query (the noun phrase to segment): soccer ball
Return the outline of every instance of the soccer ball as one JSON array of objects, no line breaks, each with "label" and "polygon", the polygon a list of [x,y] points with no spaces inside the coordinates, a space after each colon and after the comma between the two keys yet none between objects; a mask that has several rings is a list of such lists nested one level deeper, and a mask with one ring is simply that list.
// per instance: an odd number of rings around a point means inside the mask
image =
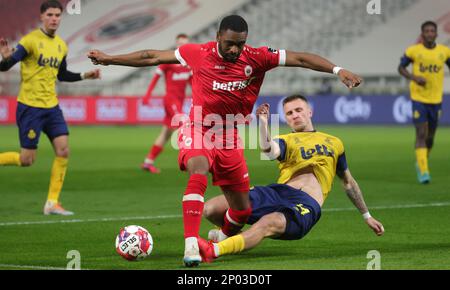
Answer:
[{"label": "soccer ball", "polygon": [[152,237],[148,231],[144,228],[140,226],[135,225],[131,225],[121,229],[118,235],[117,235],[115,244],[117,253],[126,259],[130,261],[139,260],[146,258],[152,251],[153,247],[153,241]]}]

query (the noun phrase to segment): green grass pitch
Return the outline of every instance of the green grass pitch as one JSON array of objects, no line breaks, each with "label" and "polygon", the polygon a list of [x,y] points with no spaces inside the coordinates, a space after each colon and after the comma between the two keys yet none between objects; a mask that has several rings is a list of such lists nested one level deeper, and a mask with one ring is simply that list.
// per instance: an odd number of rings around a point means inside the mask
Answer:
[{"label": "green grass pitch", "polygon": [[[52,150],[44,135],[41,140],[36,163],[31,168],[4,167],[0,169],[0,269],[53,268],[65,268],[68,262],[67,254],[71,249],[81,252],[81,269],[183,269],[182,260],[184,246],[181,213],[181,199],[188,176],[178,170],[177,152],[168,146],[157,162],[163,173],[154,176],[142,171],[139,167],[149,147],[159,131],[159,127],[79,127],[71,126],[71,157],[62,196],[63,205],[76,213],[71,217],[43,216],[42,211],[48,188],[50,167],[53,159]],[[373,216],[383,222],[386,232],[383,237],[375,236],[349,201],[337,180],[325,204],[321,220],[304,239],[297,241],[265,240],[259,247],[239,255],[223,257],[212,264],[201,264],[200,269],[365,269],[371,259],[367,257],[369,251],[376,250],[381,254],[381,269],[450,269],[450,127],[439,128],[430,160],[432,182],[428,185],[421,185],[416,182],[413,150],[414,132],[412,127],[375,127],[317,126],[318,130],[338,136],[344,141],[349,167],[361,187]],[[115,238],[120,228],[132,224],[142,225],[150,231],[154,240],[154,252],[144,261],[128,262],[116,254],[114,244]],[[259,151],[249,149],[246,153],[252,185],[266,185],[277,179],[277,164],[259,160]],[[18,150],[17,127],[3,125],[0,129],[0,152]],[[219,189],[209,185],[205,198],[220,194]],[[202,221],[201,235],[205,236],[211,225],[206,221]]]}]

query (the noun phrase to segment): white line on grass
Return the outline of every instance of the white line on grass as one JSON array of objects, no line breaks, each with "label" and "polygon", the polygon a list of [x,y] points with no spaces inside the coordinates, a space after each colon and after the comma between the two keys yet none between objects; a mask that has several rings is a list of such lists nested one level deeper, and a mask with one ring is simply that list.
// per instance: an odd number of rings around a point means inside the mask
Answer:
[{"label": "white line on grass", "polygon": [[23,265],[16,265],[4,264],[0,264],[0,268],[8,268],[23,269],[42,270],[66,270],[66,268],[58,267],[39,266]]},{"label": "white line on grass", "polygon": [[[12,226],[31,225],[55,224],[74,223],[102,222],[118,221],[137,220],[147,220],[162,219],[181,218],[183,215],[160,215],[158,216],[148,216],[126,217],[110,217],[106,218],[86,219],[75,219],[63,220],[41,221],[34,221],[12,222],[6,222],[0,223],[0,227]],[[450,202],[438,202],[440,203],[417,204],[394,205],[386,206],[374,206],[369,209],[377,209],[381,210],[388,209],[402,209],[413,208],[436,207],[441,207],[450,206]],[[323,209],[323,212],[330,212],[353,211],[357,209],[353,207],[349,207],[347,208],[327,208]]]}]

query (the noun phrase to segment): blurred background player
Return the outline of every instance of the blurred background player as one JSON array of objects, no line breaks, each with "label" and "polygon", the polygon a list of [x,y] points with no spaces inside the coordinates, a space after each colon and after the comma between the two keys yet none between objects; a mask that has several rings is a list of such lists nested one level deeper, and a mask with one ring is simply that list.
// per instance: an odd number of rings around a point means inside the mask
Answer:
[{"label": "blurred background player", "polygon": [[[415,145],[417,178],[420,183],[424,184],[429,183],[431,178],[428,163],[428,158],[434,142],[435,135],[442,109],[444,73],[446,63],[450,70],[450,48],[446,46],[436,43],[437,33],[437,24],[431,21],[427,21],[421,25],[421,34],[422,42],[409,47],[402,58],[398,70],[401,75],[410,80],[410,96],[412,100],[413,120],[416,131],[416,141]],[[413,69],[411,73],[406,69],[410,63],[413,63]]]},{"label": "blurred background player", "polygon": [[[152,93],[160,77],[164,75],[165,81],[166,93],[164,97],[164,104],[165,116],[161,132],[150,149],[141,167],[144,170],[154,173],[158,173],[161,171],[154,165],[154,161],[163,150],[164,146],[170,138],[174,130],[178,128],[180,124],[172,124],[172,119],[175,115],[183,113],[183,103],[186,96],[186,88],[191,80],[191,69],[180,64],[163,64],[159,65],[153,78],[143,99],[143,104],[149,105],[150,103]],[[189,42],[189,37],[185,34],[179,34],[176,38],[176,44],[177,48]]]},{"label": "blurred background player", "polygon": [[[250,197],[252,208],[252,213],[247,223],[252,225],[248,230],[229,238],[221,236],[219,230],[211,230],[209,236],[215,243],[209,243],[199,238],[200,251],[204,262],[211,262],[221,255],[234,254],[256,247],[266,237],[284,240],[297,240],[305,236],[321,217],[321,208],[331,189],[334,176],[338,175],[349,198],[363,216],[368,226],[380,237],[384,232],[383,225],[371,216],[366,205],[361,191],[356,181],[352,176],[348,168],[342,141],[337,137],[324,133],[315,131],[312,122],[312,112],[306,98],[300,95],[294,95],[283,99],[283,108],[287,124],[292,129],[292,133],[279,136],[272,140],[268,129],[269,105],[265,104],[258,107],[256,113],[260,120],[260,148],[272,160],[278,159],[279,163],[280,175],[277,184],[253,187],[250,192]],[[226,199],[222,195],[205,202],[204,216],[218,226],[224,226],[222,217],[229,207]]]},{"label": "blurred background player", "polygon": [[[98,50],[92,50],[87,54],[94,64],[110,65],[147,66],[158,65],[162,63],[179,63],[190,66],[193,73],[192,89],[193,105],[190,114],[190,122],[186,122],[179,130],[178,145],[180,149],[178,158],[180,169],[189,173],[189,179],[183,198],[183,214],[185,245],[184,264],[188,267],[199,266],[201,259],[198,244],[199,232],[204,204],[204,196],[208,183],[208,173],[212,172],[213,184],[220,187],[230,207],[223,216],[224,222],[222,229],[225,235],[232,236],[239,232],[251,214],[251,209],[249,197],[249,176],[243,146],[239,146],[238,127],[239,120],[229,120],[226,116],[247,116],[251,113],[264,79],[266,72],[278,66],[301,67],[328,73],[335,73],[348,88],[357,87],[363,79],[347,70],[343,69],[315,54],[273,49],[268,47],[253,48],[247,45],[248,27],[247,22],[239,15],[229,15],[221,20],[215,41],[199,44],[186,44],[173,51],[144,50],[122,55],[108,55]],[[210,122],[213,115],[214,125]]]},{"label": "blurred background player", "polygon": [[55,157],[51,171],[50,183],[47,201],[44,207],[44,214],[72,215],[73,213],[64,209],[59,202],[59,198],[67,168],[69,153],[68,137],[69,133],[64,117],[58,103],[55,86],[56,80],[70,82],[80,81],[84,79],[96,79],[100,77],[100,70],[95,70],[81,74],[68,71],[66,60],[68,49],[66,44],[56,33],[60,24],[63,7],[58,1],[45,1],[40,8],[42,26],[23,37],[19,42],[15,50],[11,49],[5,39],[0,38],[0,51],[2,58],[0,65],[0,71],[7,71],[17,63],[21,61],[21,84],[16,115],[21,147],[21,153],[13,152],[0,153],[0,165],[10,165],[26,167],[30,166],[35,162],[37,149],[41,131],[47,135],[53,146],[56,157]]}]

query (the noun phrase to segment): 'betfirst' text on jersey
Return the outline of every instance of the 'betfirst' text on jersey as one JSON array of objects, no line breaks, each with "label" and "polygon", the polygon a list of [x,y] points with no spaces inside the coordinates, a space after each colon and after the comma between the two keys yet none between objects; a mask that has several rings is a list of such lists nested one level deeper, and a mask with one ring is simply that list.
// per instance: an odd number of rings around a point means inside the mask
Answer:
[{"label": "'betfirst' text on jersey", "polygon": [[37,29],[28,34],[21,39],[19,43],[26,51],[26,56],[21,62],[21,84],[18,101],[29,106],[41,108],[51,108],[56,106],[58,102],[56,91],[56,83],[59,67],[67,53],[68,49],[66,44],[59,36],[51,37],[47,35],[39,29]]},{"label": "'betfirst' text on jersey", "polygon": [[430,50],[420,43],[412,46],[407,49],[404,56],[409,59],[413,64],[413,74],[416,76],[421,76],[425,78],[426,82],[425,86],[421,86],[413,81],[410,82],[410,92],[412,100],[428,104],[438,104],[442,102],[443,92],[444,73],[446,66],[445,64],[450,60],[450,48],[446,46],[438,44]]},{"label": "'betfirst' text on jersey", "polygon": [[[227,114],[232,115],[242,114],[244,117],[251,113],[261,87],[266,72],[271,69],[281,65],[285,65],[286,53],[284,50],[275,50],[267,47],[253,48],[246,45],[236,62],[229,62],[223,59],[219,51],[217,42],[210,42],[205,44],[187,44],[180,47],[176,52],[177,58],[181,64],[189,66],[193,72],[192,86],[193,106],[201,106],[203,119],[207,114],[218,114],[224,121]],[[191,110],[191,120],[193,120],[193,110]]]},{"label": "'betfirst' text on jersey", "polygon": [[274,139],[280,144],[281,154],[279,161],[280,177],[279,175],[278,183],[284,184],[296,175],[296,173],[306,168],[311,167],[321,187],[323,194],[325,200],[331,189],[334,178],[337,170],[343,171],[347,169],[347,164],[345,159],[344,146],[342,142],[339,138],[324,133],[313,131],[315,132],[305,132],[291,133],[278,136]]},{"label": "'betfirst' text on jersey", "polygon": [[180,64],[163,64],[158,66],[156,73],[161,76],[164,76],[165,80],[166,88],[166,98],[172,99],[176,99],[182,102],[185,98],[186,94],[186,86],[190,83],[192,74],[191,69]]}]

